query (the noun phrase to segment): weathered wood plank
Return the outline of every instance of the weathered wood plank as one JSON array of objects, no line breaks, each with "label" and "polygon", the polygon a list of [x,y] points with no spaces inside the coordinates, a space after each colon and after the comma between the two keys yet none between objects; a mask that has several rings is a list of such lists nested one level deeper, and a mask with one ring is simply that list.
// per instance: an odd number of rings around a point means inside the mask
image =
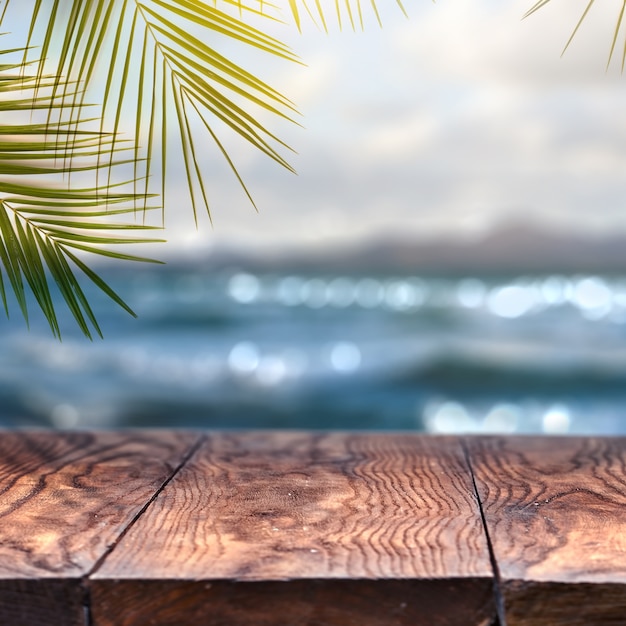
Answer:
[{"label": "weathered wood plank", "polygon": [[155,624],[201,624],[209,626],[357,624],[361,626],[439,624],[466,626],[489,624],[495,613],[488,550],[470,476],[457,438],[430,438],[413,435],[269,433],[213,434],[142,516],[90,580],[93,626]]},{"label": "weathered wood plank", "polygon": [[84,589],[80,578],[89,572],[186,456],[199,436],[194,434],[149,432],[119,433],[99,433],[1,432],[0,437],[0,623],[13,626],[76,625],[84,623]]},{"label": "weathered wood plank", "polygon": [[347,580],[343,579],[240,582],[214,581],[98,581],[94,602],[94,626],[389,626],[489,626],[494,623],[493,594],[491,586],[481,579],[458,579],[388,580]]},{"label": "weathered wood plank", "polygon": [[470,456],[499,572],[508,626],[582,626],[626,623],[626,438],[498,438],[468,439]]}]

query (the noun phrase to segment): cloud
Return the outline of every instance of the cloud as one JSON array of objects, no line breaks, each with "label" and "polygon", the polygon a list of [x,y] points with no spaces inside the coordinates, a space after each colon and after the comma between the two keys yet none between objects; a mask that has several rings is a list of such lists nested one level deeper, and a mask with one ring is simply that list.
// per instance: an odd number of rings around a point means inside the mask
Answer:
[{"label": "cloud", "polygon": [[497,81],[501,84],[535,85],[544,88],[562,87],[567,84],[609,84],[620,85],[621,79],[618,69],[605,74],[604,69],[617,14],[607,3],[600,3],[591,11],[567,52],[561,58],[561,52],[587,4],[586,0],[565,2],[553,1],[528,18],[521,19],[532,4],[526,0],[515,0],[505,3],[488,0],[470,3],[459,0],[448,0],[444,3],[420,6],[413,20],[397,27],[392,41],[399,57],[428,73],[436,80],[448,80],[468,81],[475,86],[483,82]]},{"label": "cloud", "polygon": [[285,67],[276,75],[278,86],[303,107],[305,130],[287,126],[283,136],[299,153],[292,161],[300,175],[291,176],[243,145],[236,148],[244,175],[262,212],[254,214],[234,181],[232,185],[219,173],[210,176],[208,188],[218,188],[214,228],[207,237],[216,243],[241,239],[248,245],[317,245],[321,247],[391,231],[413,232],[418,236],[436,232],[469,233],[508,218],[526,218],[567,228],[621,228],[625,226],[623,199],[626,195],[626,130],[624,81],[617,70],[604,71],[603,45],[609,43],[614,16],[610,12],[595,15],[562,59],[559,54],[583,8],[572,3],[554,2],[528,20],[520,20],[529,3],[518,0],[510,2],[451,0],[439,3],[417,2],[410,7],[411,19],[407,21],[397,12],[385,11],[383,31],[374,27],[364,34],[312,32],[290,42],[310,67]]}]

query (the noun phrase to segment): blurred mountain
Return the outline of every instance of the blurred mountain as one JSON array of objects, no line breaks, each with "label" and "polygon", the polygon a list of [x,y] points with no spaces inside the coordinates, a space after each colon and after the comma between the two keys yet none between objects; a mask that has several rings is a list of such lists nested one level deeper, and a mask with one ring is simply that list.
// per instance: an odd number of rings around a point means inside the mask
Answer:
[{"label": "blurred mountain", "polygon": [[368,259],[376,260],[388,269],[410,268],[423,272],[470,273],[476,274],[538,272],[589,273],[618,273],[626,271],[626,236],[622,235],[606,238],[578,233],[559,233],[540,230],[526,225],[516,226],[512,225],[491,232],[480,238],[470,239],[444,239],[415,243],[397,239],[371,245],[357,261],[357,267],[368,264]]},{"label": "blurred mountain", "polygon": [[527,225],[509,225],[494,230],[479,238],[439,238],[417,240],[401,235],[390,235],[349,247],[294,251],[282,251],[257,253],[231,249],[214,250],[207,261],[211,267],[236,267],[253,271],[311,272],[328,271],[357,274],[373,272],[404,272],[432,274],[497,274],[557,272],[564,273],[605,273],[613,274],[626,272],[626,234],[603,237],[581,233],[547,231]]}]

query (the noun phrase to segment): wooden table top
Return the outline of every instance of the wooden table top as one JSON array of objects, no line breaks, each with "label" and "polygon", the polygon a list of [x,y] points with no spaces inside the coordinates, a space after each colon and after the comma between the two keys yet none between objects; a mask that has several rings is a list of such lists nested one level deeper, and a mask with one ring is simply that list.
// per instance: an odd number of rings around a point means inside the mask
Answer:
[{"label": "wooden table top", "polygon": [[626,438],[438,437],[410,433],[121,431],[117,432],[36,432],[0,431],[0,624],[10,626],[187,626],[402,626],[406,625],[535,626],[626,624]]}]

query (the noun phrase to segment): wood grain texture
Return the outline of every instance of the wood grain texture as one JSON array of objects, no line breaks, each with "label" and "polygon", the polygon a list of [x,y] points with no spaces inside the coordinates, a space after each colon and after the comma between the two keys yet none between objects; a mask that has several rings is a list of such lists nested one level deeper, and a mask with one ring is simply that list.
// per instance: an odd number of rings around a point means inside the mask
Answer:
[{"label": "wood grain texture", "polygon": [[[0,437],[0,624],[67,624],[83,623],[82,607],[85,593],[80,580],[97,562],[180,463],[198,438],[195,434],[147,432],[139,433],[99,433],[1,432]],[[37,611],[52,621],[37,621],[29,611]],[[21,622],[15,615],[25,615]]]},{"label": "wood grain texture", "polygon": [[499,569],[508,626],[541,626],[615,624],[626,624],[626,438],[500,438],[468,439],[469,453],[485,515],[488,530]]},{"label": "wood grain texture", "polygon": [[[358,595],[365,611],[363,625],[384,623],[390,617],[385,597],[420,597],[420,583],[425,591],[442,581],[457,591],[438,604],[439,614],[422,613],[422,620],[386,622],[390,624],[446,624],[445,615],[457,611],[457,599],[466,615],[463,626],[488,623],[494,613],[491,597],[492,575],[487,546],[469,472],[458,439],[422,437],[415,435],[271,433],[213,434],[142,516],[91,579],[94,625],[104,624],[113,588],[124,603],[133,603],[144,597],[146,581],[169,581],[176,594],[196,598],[188,604],[213,616],[206,624],[254,624],[256,618],[250,598],[262,598],[260,582],[234,584],[228,602],[215,602],[219,594],[199,593],[198,582],[233,581],[290,581],[276,584],[285,598],[277,603],[273,624],[348,624],[347,618],[311,617],[312,600],[296,617],[282,618],[280,606],[290,607],[288,588],[300,580],[299,589],[313,599],[315,588],[327,599],[334,589],[353,589],[345,598]],[[247,601],[249,607],[234,622],[229,606],[242,608]],[[342,614],[340,593],[335,593],[331,613]],[[180,625],[199,623],[179,615]],[[125,616],[122,624],[142,624]],[[403,581],[402,592],[388,590]],[[175,623],[156,619],[155,624]]]}]

